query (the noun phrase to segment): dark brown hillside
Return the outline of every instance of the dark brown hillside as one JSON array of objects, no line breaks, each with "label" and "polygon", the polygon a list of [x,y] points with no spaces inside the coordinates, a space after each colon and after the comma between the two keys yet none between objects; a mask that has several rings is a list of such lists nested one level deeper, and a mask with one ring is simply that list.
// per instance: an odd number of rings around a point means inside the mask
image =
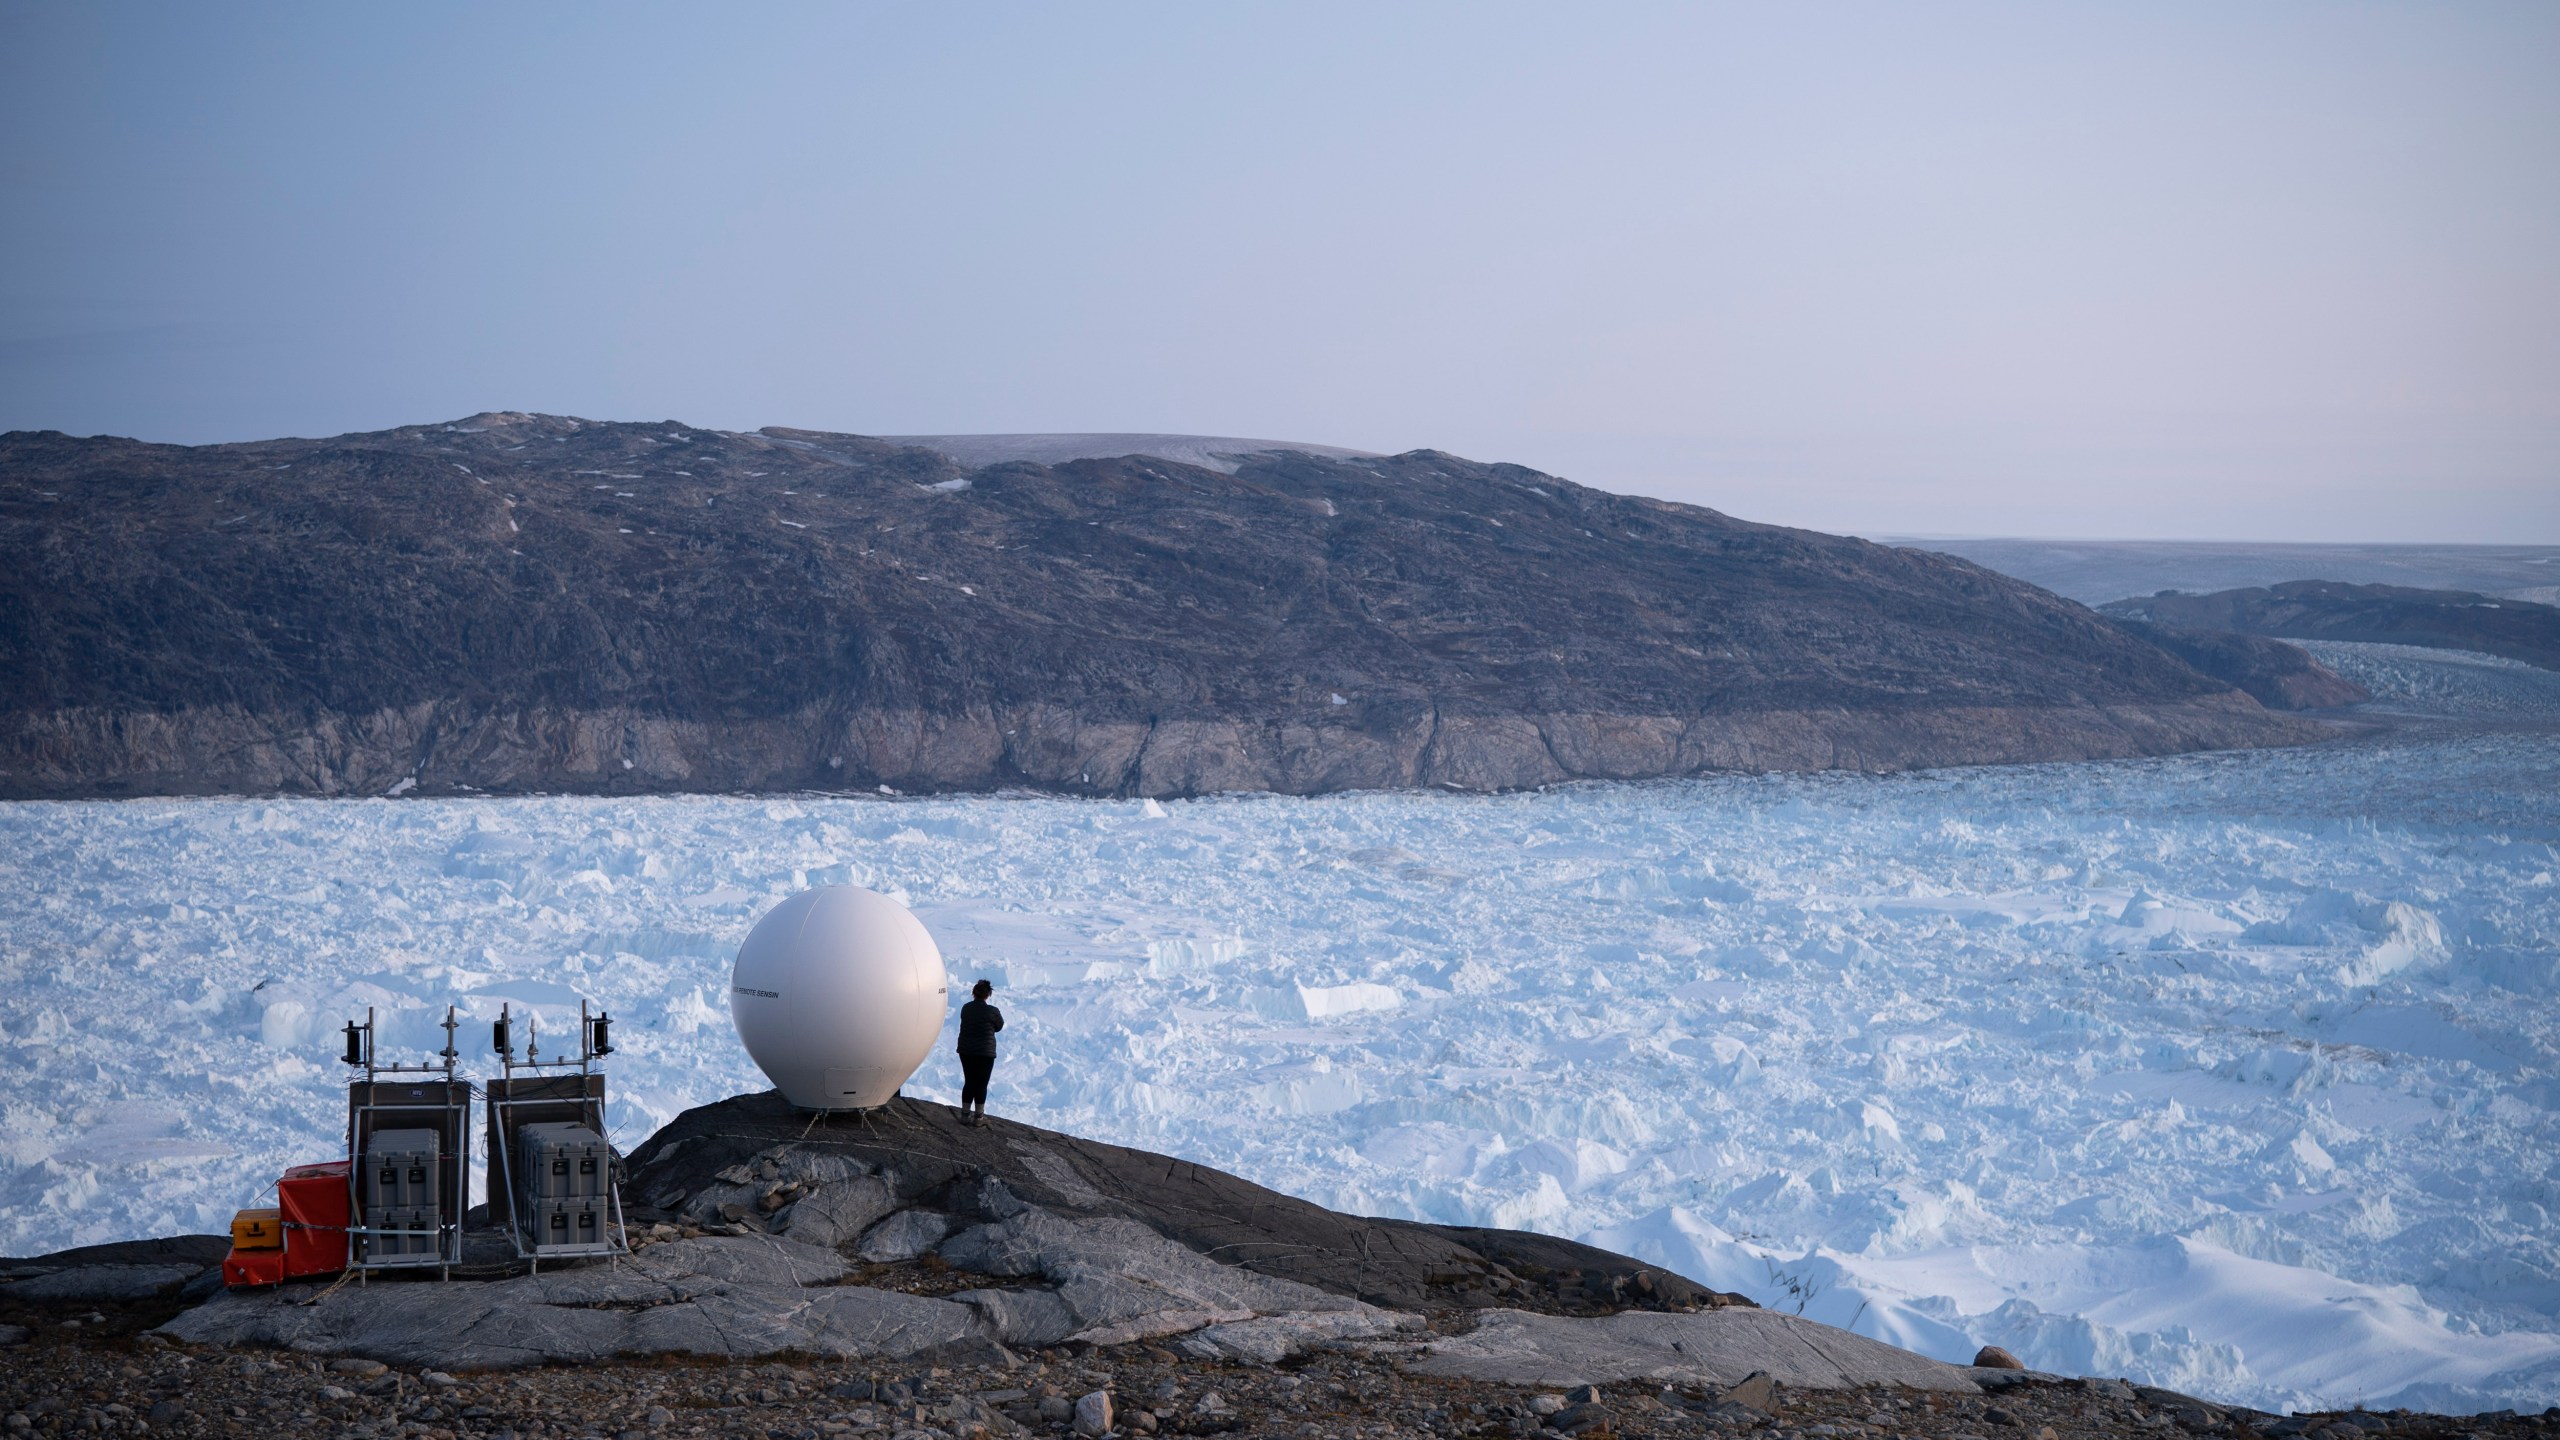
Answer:
[{"label": "dark brown hillside", "polygon": [[366,435],[192,448],[14,432],[0,448],[0,793],[15,796],[163,793],[1037,787],[1113,795],[1437,785],[1479,788],[1726,770],[1901,767],[2142,754],[2298,740],[2315,734],[2072,603],[1950,557],[1765,526],[1428,451],[1387,457],[1251,454],[1230,474],[1143,457],[965,468],[930,450],[782,428],[747,435],[509,414]]},{"label": "dark brown hillside", "polygon": [[2131,633],[2170,652],[2201,672],[2236,685],[2272,711],[2326,709],[2371,700],[2369,691],[2342,677],[2299,648],[2268,637],[2224,631],[2180,629],[2133,619],[2118,619]]},{"label": "dark brown hillside", "polygon": [[2289,638],[2399,644],[2487,653],[2549,669],[2560,669],[2560,607],[2466,592],[2308,580],[2200,594],[2165,593],[2111,602],[2102,607],[2111,616],[2198,631],[2218,631]]}]

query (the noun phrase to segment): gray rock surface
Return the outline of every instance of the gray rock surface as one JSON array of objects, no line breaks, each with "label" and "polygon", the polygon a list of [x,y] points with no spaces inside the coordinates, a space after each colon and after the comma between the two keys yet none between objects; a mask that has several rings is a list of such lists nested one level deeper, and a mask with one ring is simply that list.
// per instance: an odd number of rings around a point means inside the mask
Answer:
[{"label": "gray rock surface", "polygon": [[952,1218],[934,1210],[911,1209],[890,1216],[869,1228],[860,1238],[856,1250],[862,1259],[876,1263],[891,1263],[914,1259],[932,1250],[950,1233]]},{"label": "gray rock surface", "polygon": [[1218,1263],[1128,1218],[1075,1219],[1032,1209],[1006,1220],[975,1226],[943,1243],[938,1254],[956,1268],[1003,1278],[1038,1278],[1044,1289],[971,1291],[952,1297],[984,1307],[1006,1342],[1045,1346],[1069,1341],[1114,1344],[1259,1321],[1259,1329],[1202,1338],[1206,1352],[1281,1356],[1318,1341],[1385,1335],[1421,1324],[1421,1317],[1387,1310],[1303,1284]]},{"label": "gray rock surface", "polygon": [[290,1285],[271,1291],[229,1292],[175,1318],[159,1333],[198,1343],[268,1346],[446,1368],[491,1368],[666,1353],[743,1359],[791,1351],[846,1357],[903,1359],[983,1353],[992,1338],[978,1310],[952,1301],[838,1283],[850,1267],[832,1250],[761,1237],[708,1237],[651,1246],[615,1265],[594,1264],[492,1282],[389,1281],[359,1286]]},{"label": "gray rock surface", "polygon": [[1968,1371],[1823,1324],[1766,1310],[1732,1308],[1685,1315],[1633,1312],[1598,1318],[1561,1317],[1514,1311],[1487,1312],[1471,1333],[1428,1341],[1401,1351],[1401,1363],[1417,1373],[1525,1385],[1568,1385],[1639,1380],[1685,1385],[1735,1385],[1761,1370],[1780,1385],[1823,1389],[1879,1384],[1968,1393],[1980,1389]]},{"label": "gray rock surface", "polygon": [[1396,1317],[1397,1312],[1317,1310],[1211,1324],[1169,1342],[1170,1348],[1181,1354],[1200,1359],[1229,1360],[1266,1365],[1345,1341],[1368,1340],[1389,1332],[1380,1319]]},{"label": "gray rock surface", "polygon": [[[1112,1344],[1247,1323],[1256,1327],[1201,1339],[1194,1353],[1278,1360],[1318,1343],[1395,1334],[1420,1320],[1305,1286],[1222,1265],[1125,1219],[1084,1220],[1024,1207],[1008,1219],[980,1224],[943,1243],[943,1258],[960,1269],[1032,1284],[934,1297],[844,1283],[853,1267],[839,1252],[784,1236],[710,1236],[648,1245],[618,1264],[591,1263],[498,1281],[389,1281],[361,1286],[295,1285],[272,1291],[228,1292],[176,1318],[160,1333],[200,1343],[272,1346],[450,1368],[486,1368],[671,1353],[743,1359],[788,1352],[896,1360],[987,1356],[999,1345]],[[950,1217],[912,1209],[911,1235],[941,1237]],[[856,1175],[839,1182],[857,1190],[877,1178]]]}]

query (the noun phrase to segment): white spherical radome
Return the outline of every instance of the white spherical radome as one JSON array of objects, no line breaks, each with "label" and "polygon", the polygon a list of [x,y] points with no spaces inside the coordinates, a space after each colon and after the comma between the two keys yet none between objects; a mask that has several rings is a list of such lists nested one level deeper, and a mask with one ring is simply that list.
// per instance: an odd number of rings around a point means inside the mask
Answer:
[{"label": "white spherical radome", "polygon": [[793,1106],[807,1110],[861,1110],[885,1104],[928,1055],[945,1021],[949,980],[939,949],[921,922],[899,901],[857,886],[826,886],[796,893],[779,903],[756,923],[738,950],[730,999],[733,1022],[748,1053]]}]

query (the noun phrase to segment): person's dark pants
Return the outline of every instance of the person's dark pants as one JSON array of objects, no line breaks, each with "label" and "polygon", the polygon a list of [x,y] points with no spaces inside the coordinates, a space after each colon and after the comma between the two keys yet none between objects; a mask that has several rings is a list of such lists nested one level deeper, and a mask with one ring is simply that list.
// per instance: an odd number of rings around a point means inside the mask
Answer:
[{"label": "person's dark pants", "polygon": [[960,1055],[959,1059],[963,1071],[964,1081],[961,1102],[963,1108],[983,1109],[986,1101],[989,1081],[996,1060],[995,1056]]}]

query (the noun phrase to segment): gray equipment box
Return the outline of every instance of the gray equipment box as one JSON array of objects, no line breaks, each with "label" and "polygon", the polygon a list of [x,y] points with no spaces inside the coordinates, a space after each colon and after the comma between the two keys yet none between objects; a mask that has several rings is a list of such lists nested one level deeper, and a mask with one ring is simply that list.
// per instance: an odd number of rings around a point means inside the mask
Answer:
[{"label": "gray equipment box", "polygon": [[441,1189],[439,1137],[433,1129],[376,1130],[369,1139],[366,1154],[366,1193],[363,1197],[368,1213],[375,1208],[425,1208],[432,1213],[439,1208],[438,1193]]},{"label": "gray equipment box", "polygon": [[602,1199],[579,1198],[546,1198],[529,1200],[526,1209],[529,1232],[535,1252],[598,1250],[606,1244],[609,1220],[606,1203]]},{"label": "gray equipment box", "polygon": [[375,1233],[363,1235],[363,1260],[376,1262],[392,1260],[435,1257],[439,1252],[438,1212],[432,1208],[379,1206],[368,1208],[364,1229]]},{"label": "gray equipment box", "polygon": [[[604,1139],[586,1125],[562,1122],[525,1124],[517,1130],[517,1153],[524,1196],[532,1203],[559,1200],[600,1200],[606,1195],[611,1175],[612,1154]],[[538,1234],[546,1237],[536,1243],[548,1243],[548,1220]]]}]

